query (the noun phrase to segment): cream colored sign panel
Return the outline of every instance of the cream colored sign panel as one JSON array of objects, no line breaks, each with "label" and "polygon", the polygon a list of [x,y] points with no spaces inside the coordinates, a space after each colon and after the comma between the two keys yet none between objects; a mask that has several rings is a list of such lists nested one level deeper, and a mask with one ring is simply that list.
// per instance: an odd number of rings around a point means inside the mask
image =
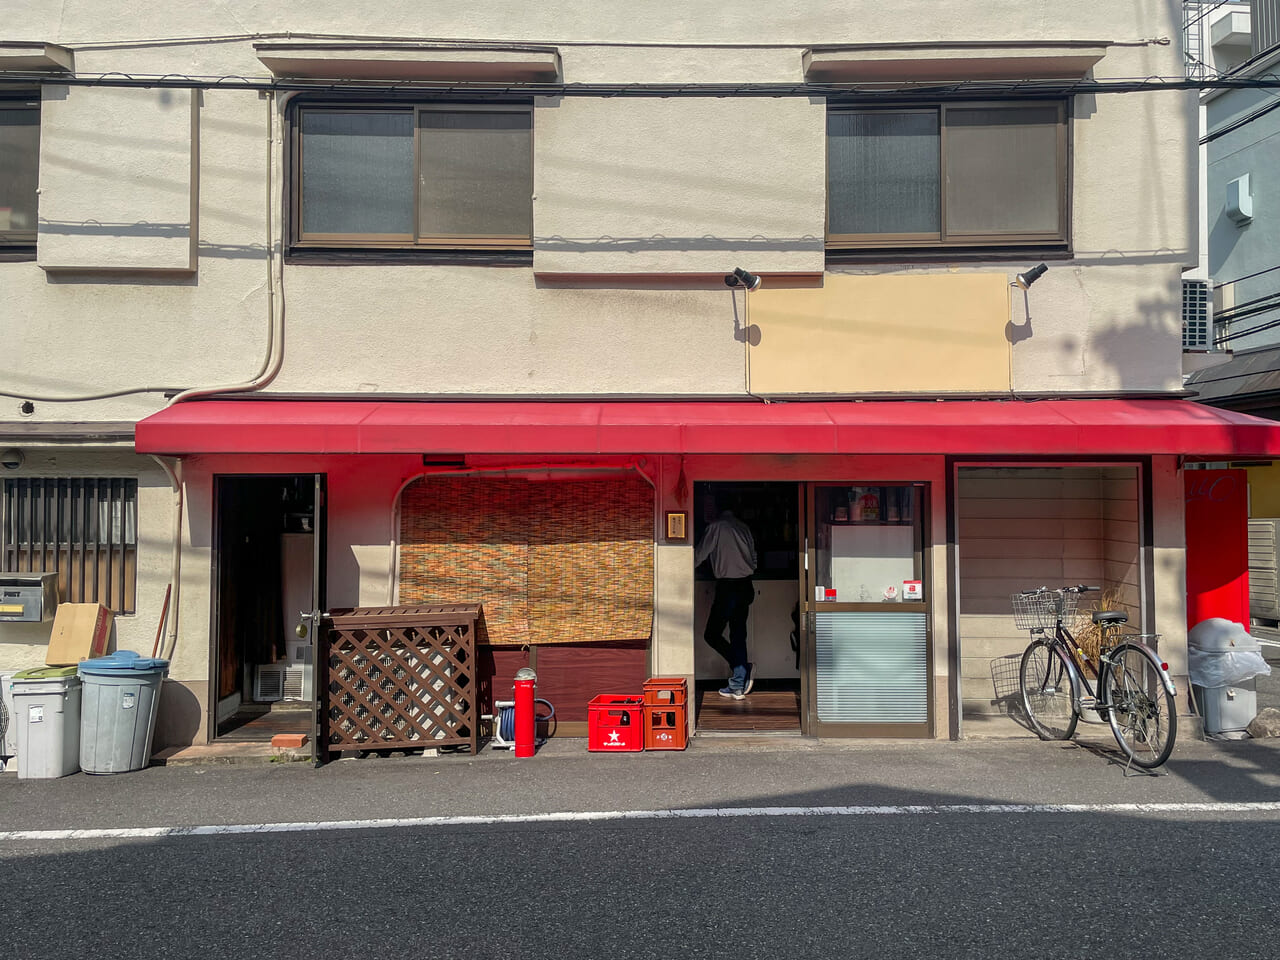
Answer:
[{"label": "cream colored sign panel", "polygon": [[907,276],[826,276],[822,287],[790,288],[766,285],[750,296],[748,322],[758,329],[758,344],[750,349],[751,391],[766,394],[800,393],[853,394],[1004,392],[1009,389],[1009,285],[1005,273]]}]

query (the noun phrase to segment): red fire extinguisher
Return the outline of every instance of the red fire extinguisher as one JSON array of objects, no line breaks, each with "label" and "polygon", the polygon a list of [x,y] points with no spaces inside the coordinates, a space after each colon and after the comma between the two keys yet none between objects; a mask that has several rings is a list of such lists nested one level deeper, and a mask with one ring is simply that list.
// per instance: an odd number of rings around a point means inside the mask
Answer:
[{"label": "red fire extinguisher", "polygon": [[514,680],[514,726],[515,754],[517,758],[535,756],[535,696],[536,674],[532,668],[525,667],[516,672]]}]

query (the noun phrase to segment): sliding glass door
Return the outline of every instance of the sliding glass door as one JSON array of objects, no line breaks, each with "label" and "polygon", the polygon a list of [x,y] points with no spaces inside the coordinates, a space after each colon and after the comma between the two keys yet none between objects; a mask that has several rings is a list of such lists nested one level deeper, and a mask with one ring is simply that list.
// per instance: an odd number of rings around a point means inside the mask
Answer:
[{"label": "sliding glass door", "polygon": [[926,568],[925,486],[918,484],[837,484],[809,483],[806,493],[807,532],[803,559],[806,666],[805,700],[806,732],[818,736],[922,737],[931,736],[929,602]]}]

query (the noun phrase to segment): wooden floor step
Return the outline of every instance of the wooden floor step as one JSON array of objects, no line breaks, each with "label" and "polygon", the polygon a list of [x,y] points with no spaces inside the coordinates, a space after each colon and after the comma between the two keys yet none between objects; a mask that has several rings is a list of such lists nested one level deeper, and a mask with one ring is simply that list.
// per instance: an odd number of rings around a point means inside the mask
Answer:
[{"label": "wooden floor step", "polygon": [[697,695],[696,729],[703,731],[800,731],[800,703],[798,682],[782,682],[760,681],[746,698],[737,700],[721,697],[715,687],[705,687],[700,683]]}]

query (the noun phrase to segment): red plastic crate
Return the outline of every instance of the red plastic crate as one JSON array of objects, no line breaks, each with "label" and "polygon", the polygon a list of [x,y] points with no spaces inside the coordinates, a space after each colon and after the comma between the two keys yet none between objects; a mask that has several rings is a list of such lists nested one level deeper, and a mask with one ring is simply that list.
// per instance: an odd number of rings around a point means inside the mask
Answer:
[{"label": "red plastic crate", "polygon": [[643,686],[644,704],[660,704],[683,705],[687,704],[688,698],[687,681],[683,678],[666,678],[658,677],[647,680]]},{"label": "red plastic crate", "polygon": [[643,697],[632,695],[602,694],[592,699],[588,705],[588,750],[598,752],[638,752],[644,750]]},{"label": "red plastic crate", "polygon": [[644,750],[683,750],[687,747],[688,737],[687,706],[683,704],[675,705],[661,705],[645,704],[644,709]]}]

